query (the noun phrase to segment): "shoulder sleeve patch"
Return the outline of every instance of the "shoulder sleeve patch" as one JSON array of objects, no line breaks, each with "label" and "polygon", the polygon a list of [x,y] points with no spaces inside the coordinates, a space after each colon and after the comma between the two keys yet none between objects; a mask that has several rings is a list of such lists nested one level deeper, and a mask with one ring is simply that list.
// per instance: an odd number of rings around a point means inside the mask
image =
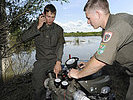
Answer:
[{"label": "shoulder sleeve patch", "polygon": [[103,53],[106,46],[105,43],[101,43],[97,51],[97,54],[101,55]]},{"label": "shoulder sleeve patch", "polygon": [[111,39],[112,35],[112,32],[105,32],[103,38],[103,42],[107,42]]}]

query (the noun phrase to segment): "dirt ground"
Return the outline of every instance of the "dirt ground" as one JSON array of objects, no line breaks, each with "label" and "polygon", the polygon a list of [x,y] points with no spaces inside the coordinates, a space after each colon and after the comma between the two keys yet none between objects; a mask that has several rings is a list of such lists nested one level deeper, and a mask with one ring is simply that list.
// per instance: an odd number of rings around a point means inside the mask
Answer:
[{"label": "dirt ground", "polygon": [[17,76],[15,77],[11,80],[7,82],[0,87],[0,100],[31,100],[32,94],[32,84],[31,77],[32,73],[28,73],[26,74],[21,76]]},{"label": "dirt ground", "polygon": [[[17,76],[15,77],[11,80],[7,82],[0,86],[0,100],[31,100],[32,94],[32,83],[31,79],[32,73],[28,73],[26,74],[21,76]],[[125,72],[121,67],[117,66],[113,67],[115,66],[108,66],[104,68],[107,73],[108,71],[112,80],[112,89],[116,96],[116,100],[125,100],[125,95],[127,91],[129,83],[129,78]]]}]

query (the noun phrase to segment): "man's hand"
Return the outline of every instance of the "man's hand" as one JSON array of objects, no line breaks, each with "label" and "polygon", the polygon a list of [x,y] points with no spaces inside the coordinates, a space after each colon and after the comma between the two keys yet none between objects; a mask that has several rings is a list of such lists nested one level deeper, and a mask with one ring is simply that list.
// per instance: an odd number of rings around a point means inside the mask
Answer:
[{"label": "man's hand", "polygon": [[78,79],[79,77],[78,78],[79,71],[75,69],[71,69],[69,73],[68,72],[68,76],[69,78],[73,78]]},{"label": "man's hand", "polygon": [[47,22],[46,21],[46,18],[44,14],[43,14],[39,16],[39,20],[38,24],[37,29],[40,29],[42,27],[43,23]]},{"label": "man's hand", "polygon": [[54,67],[54,73],[56,74],[56,78],[58,78],[58,75],[62,68],[61,67],[61,62],[59,61],[57,61]]},{"label": "man's hand", "polygon": [[87,62],[79,62],[81,63],[77,66],[80,68],[84,68],[87,64]]}]

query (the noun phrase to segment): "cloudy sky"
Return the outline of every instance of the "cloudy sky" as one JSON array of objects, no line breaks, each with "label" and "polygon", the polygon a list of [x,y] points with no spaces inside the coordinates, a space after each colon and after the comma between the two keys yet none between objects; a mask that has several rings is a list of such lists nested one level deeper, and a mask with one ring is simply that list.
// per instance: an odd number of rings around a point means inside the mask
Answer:
[{"label": "cloudy sky", "polygon": [[[100,31],[101,29],[94,30],[91,26],[87,24],[87,20],[85,16],[85,14],[83,10],[85,3],[86,5],[87,0],[69,0],[69,3],[63,3],[63,5],[60,4],[60,2],[50,2],[55,5],[57,9],[57,13],[55,22],[59,24],[61,26],[62,26],[65,32],[78,32],[76,31],[83,32]],[[118,13],[121,12],[119,13],[127,12],[125,13],[133,14],[133,0],[107,0],[109,1],[110,9],[110,10],[112,14]]]}]

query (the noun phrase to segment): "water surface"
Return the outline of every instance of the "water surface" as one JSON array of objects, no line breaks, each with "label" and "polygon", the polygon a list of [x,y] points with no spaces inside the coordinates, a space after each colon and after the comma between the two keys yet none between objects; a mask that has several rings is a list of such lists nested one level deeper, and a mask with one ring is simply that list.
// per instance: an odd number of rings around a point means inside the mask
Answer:
[{"label": "water surface", "polygon": [[71,56],[74,56],[79,57],[80,60],[89,60],[90,57],[93,56],[94,52],[95,53],[99,46],[101,39],[101,37],[99,36],[88,36],[86,37],[65,37],[66,45],[65,43],[64,52],[63,59],[63,63],[69,58],[69,54],[71,54]]}]

